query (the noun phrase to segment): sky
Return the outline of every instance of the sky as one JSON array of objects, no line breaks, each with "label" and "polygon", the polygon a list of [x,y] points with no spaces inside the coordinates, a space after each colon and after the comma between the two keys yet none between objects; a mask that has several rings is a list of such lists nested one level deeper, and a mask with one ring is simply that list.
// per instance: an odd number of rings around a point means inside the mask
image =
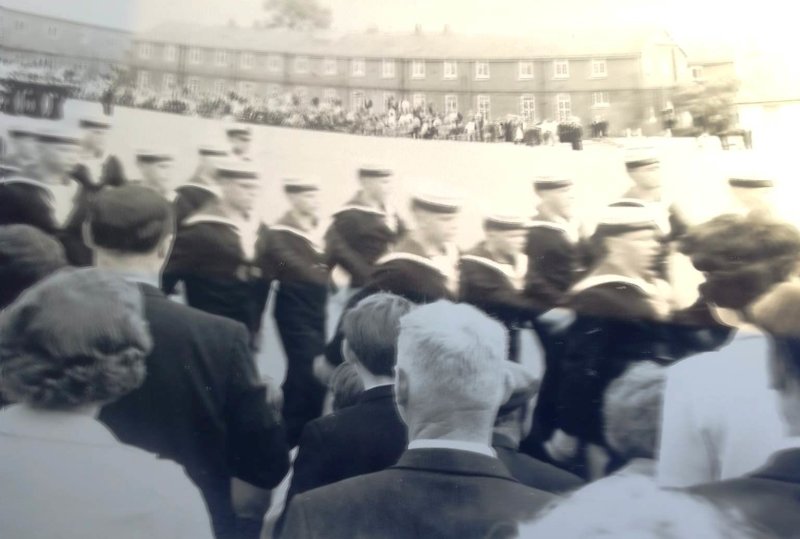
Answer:
[{"label": "sky", "polygon": [[[781,0],[761,0],[756,4],[717,0],[549,0],[318,0],[333,11],[333,27],[340,31],[359,31],[371,26],[387,31],[412,31],[418,23],[426,32],[438,32],[447,24],[453,32],[518,35],[532,32],[543,26],[576,27],[591,25],[658,25],[664,27],[678,40],[726,42],[743,49],[761,48],[776,51],[797,50],[794,3]],[[263,0],[0,0],[0,5],[133,30],[145,30],[165,21],[190,21],[207,25],[224,24],[231,20],[245,27],[264,17]]]}]

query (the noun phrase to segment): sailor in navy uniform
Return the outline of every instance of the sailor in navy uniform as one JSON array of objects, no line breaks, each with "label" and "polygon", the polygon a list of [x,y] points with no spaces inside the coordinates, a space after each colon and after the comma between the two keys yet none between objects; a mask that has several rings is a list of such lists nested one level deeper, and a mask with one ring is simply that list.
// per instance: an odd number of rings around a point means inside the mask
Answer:
[{"label": "sailor in navy uniform", "polygon": [[567,291],[585,272],[589,263],[585,239],[581,225],[573,217],[574,196],[572,179],[567,177],[548,177],[534,179],[534,188],[539,199],[538,212],[531,222],[525,251],[527,255],[529,264],[526,282],[526,294],[543,307],[552,308],[561,304]]},{"label": "sailor in navy uniform", "polygon": [[283,414],[289,443],[295,446],[305,424],[321,415],[326,389],[313,374],[314,359],[323,354],[325,349],[325,309],[328,289],[329,271],[325,261],[324,251],[317,241],[319,183],[310,179],[286,179],[283,188],[291,209],[269,228],[261,231],[257,255],[257,261],[265,279],[276,281],[274,317],[287,359],[287,373],[283,388],[284,401]]},{"label": "sailor in navy uniform", "polygon": [[155,191],[166,199],[171,201],[175,198],[174,185],[172,175],[172,169],[174,157],[171,153],[159,150],[149,149],[139,149],[136,153],[136,164],[141,178],[130,181]]},{"label": "sailor in navy uniform", "polygon": [[606,208],[592,240],[601,245],[604,253],[591,273],[572,287],[568,306],[575,311],[576,319],[568,329],[561,371],[558,414],[558,428],[548,445],[552,456],[559,458],[574,456],[580,444],[587,450],[585,454],[592,478],[603,473],[613,458],[605,440],[602,413],[604,394],[609,384],[624,372],[632,362],[647,360],[665,363],[671,361],[669,332],[667,323],[671,310],[669,285],[658,278],[654,265],[660,249],[657,216],[650,208],[638,206],[616,206]]},{"label": "sailor in navy uniform", "polygon": [[[459,265],[460,253],[454,241],[459,225],[463,198],[452,194],[452,188],[429,186],[411,195],[411,208],[416,227],[411,231],[395,246],[394,250],[378,260],[374,270],[363,288],[348,300],[345,311],[357,304],[361,299],[377,292],[389,292],[403,297],[415,303],[427,303],[442,299],[456,300],[459,289]],[[343,334],[339,326],[326,348],[325,356],[329,365],[340,365],[343,360],[341,350]]]},{"label": "sailor in navy uniform", "polygon": [[126,179],[121,161],[117,156],[108,154],[106,149],[107,143],[107,135],[112,125],[103,117],[84,117],[79,122],[79,126],[84,132],[82,143],[83,150],[78,168],[75,175],[84,188],[95,191],[102,187],[109,186],[119,186],[125,183]]},{"label": "sailor in navy uniform", "polygon": [[378,259],[389,252],[392,246],[405,233],[405,226],[388,202],[393,175],[390,170],[376,166],[366,166],[359,169],[358,174],[361,190],[333,215],[333,220],[325,235],[328,263],[331,268],[339,267],[349,274],[349,288],[356,290],[364,286],[371,274]]},{"label": "sailor in navy uniform", "polygon": [[226,134],[230,147],[230,153],[231,158],[238,159],[245,161],[251,161],[250,153],[252,136],[252,131],[249,126],[241,124],[236,124],[226,129]]},{"label": "sailor in navy uniform", "polygon": [[162,276],[162,287],[165,293],[172,294],[180,281],[184,284],[187,303],[191,306],[210,313],[224,316],[243,323],[251,333],[254,343],[266,297],[261,271],[255,263],[256,238],[247,221],[261,187],[258,172],[248,164],[238,160],[217,160],[215,164],[215,177],[222,196],[188,219],[177,232],[174,244]]},{"label": "sailor in navy uniform", "polygon": [[3,163],[9,166],[17,167],[19,176],[31,178],[35,176],[39,154],[38,150],[37,137],[36,131],[22,126],[14,126],[8,129],[8,134],[10,143],[12,150],[10,154],[3,157]]},{"label": "sailor in navy uniform", "polygon": [[185,183],[178,186],[175,190],[177,194],[174,201],[174,207],[177,226],[181,226],[185,219],[198,211],[204,206],[212,201],[215,197],[219,197],[219,190],[213,177],[214,173],[213,159],[225,158],[228,154],[224,148],[211,145],[205,145],[198,148],[198,166],[192,177]]},{"label": "sailor in navy uniform", "polygon": [[474,305],[489,315],[503,322],[509,330],[509,359],[519,363],[519,343],[517,342],[519,330],[542,313],[532,300],[524,295],[525,278],[528,266],[527,256],[523,253],[529,220],[520,216],[493,214],[484,218],[483,225],[486,239],[460,257],[460,301]]}]

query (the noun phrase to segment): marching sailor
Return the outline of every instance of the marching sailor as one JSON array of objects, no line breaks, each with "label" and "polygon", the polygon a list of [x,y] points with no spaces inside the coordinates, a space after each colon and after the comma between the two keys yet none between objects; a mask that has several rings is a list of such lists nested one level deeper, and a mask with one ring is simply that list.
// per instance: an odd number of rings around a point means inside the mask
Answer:
[{"label": "marching sailor", "polygon": [[192,177],[185,183],[177,187],[174,203],[176,222],[179,227],[190,216],[207,204],[215,197],[221,196],[214,179],[214,169],[213,160],[226,157],[229,153],[223,148],[211,145],[205,145],[198,148],[198,165]]},{"label": "marching sailor", "polygon": [[107,135],[112,125],[103,117],[86,116],[79,121],[79,126],[84,132],[82,143],[82,152],[76,176],[85,189],[96,190],[105,186],[118,186],[124,184],[126,180],[122,164],[118,156],[107,154]]}]

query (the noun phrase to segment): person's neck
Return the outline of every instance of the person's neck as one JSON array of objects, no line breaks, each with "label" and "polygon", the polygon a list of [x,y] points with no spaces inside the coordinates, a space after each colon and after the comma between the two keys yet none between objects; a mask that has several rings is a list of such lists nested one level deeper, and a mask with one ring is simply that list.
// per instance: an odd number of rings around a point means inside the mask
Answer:
[{"label": "person's neck", "polygon": [[377,197],[370,195],[367,191],[363,190],[361,192],[361,198],[364,203],[368,206],[376,209],[383,210],[385,209],[385,203]]},{"label": "person's neck", "polygon": [[312,232],[316,227],[317,221],[315,217],[311,215],[306,214],[295,209],[289,211],[294,221],[298,223],[300,229],[306,232]]},{"label": "person's neck", "polygon": [[224,200],[220,200],[218,201],[213,201],[204,207],[202,213],[209,215],[231,219],[237,221],[242,221],[247,220],[247,215],[240,211],[234,208]]},{"label": "person's neck", "polygon": [[629,197],[651,202],[659,202],[662,197],[662,192],[661,187],[657,187],[649,188],[636,184],[629,190]]},{"label": "person's neck", "polygon": [[490,258],[495,261],[506,264],[507,263],[513,263],[514,258],[513,255],[510,255],[499,248],[491,241],[485,242],[486,248],[490,255]]},{"label": "person's neck", "polygon": [[644,281],[649,281],[649,279],[635,271],[627,265],[611,259],[607,259],[598,264],[598,266],[592,271],[592,275],[616,275]]},{"label": "person's neck", "polygon": [[136,255],[120,255],[114,254],[101,250],[95,250],[95,267],[114,273],[121,277],[133,281],[152,285],[158,287],[159,285],[159,276],[163,261],[156,254]]},{"label": "person's neck", "polygon": [[435,241],[419,231],[418,231],[413,235],[415,240],[422,248],[426,256],[440,256],[446,253],[446,246],[443,242]]},{"label": "person's neck", "polygon": [[438,421],[422,422],[408,422],[409,441],[426,439],[435,440],[444,440],[477,443],[491,445],[492,429],[492,421],[484,412],[476,413],[462,412],[457,417],[449,416],[447,422]]},{"label": "person's neck", "polygon": [[50,186],[67,185],[69,180],[68,174],[60,170],[51,168],[42,168],[39,177],[39,181]]},{"label": "person's neck", "polygon": [[539,217],[544,220],[548,221],[565,223],[569,221],[569,219],[560,214],[545,204],[540,204],[538,208]]}]

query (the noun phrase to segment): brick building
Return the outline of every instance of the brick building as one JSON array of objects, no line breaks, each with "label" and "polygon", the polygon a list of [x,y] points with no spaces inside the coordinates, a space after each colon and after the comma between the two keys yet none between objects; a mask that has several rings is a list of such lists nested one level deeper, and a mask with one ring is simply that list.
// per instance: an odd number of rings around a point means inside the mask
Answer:
[{"label": "brick building", "polygon": [[132,42],[132,33],[118,29],[11,9],[0,6],[0,55],[3,59],[21,62],[38,61],[51,67],[79,67],[86,70],[90,73],[107,70],[109,64],[116,65],[124,63]]},{"label": "brick building", "polygon": [[186,88],[193,93],[220,93],[231,91],[248,96],[265,96],[290,90],[306,99],[341,99],[345,106],[354,108],[368,99],[381,111],[389,97],[414,103],[432,105],[435,111],[483,112],[493,119],[517,114],[533,120],[562,119],[575,114],[586,124],[595,119],[609,120],[613,132],[652,121],[668,101],[674,87],[691,76],[685,53],[666,32],[649,30],[546,31],[529,37],[469,36],[448,32],[397,34],[370,32],[340,36],[302,34],[289,31],[231,27],[207,28],[169,22],[136,36],[129,60],[137,85],[158,91]]}]

